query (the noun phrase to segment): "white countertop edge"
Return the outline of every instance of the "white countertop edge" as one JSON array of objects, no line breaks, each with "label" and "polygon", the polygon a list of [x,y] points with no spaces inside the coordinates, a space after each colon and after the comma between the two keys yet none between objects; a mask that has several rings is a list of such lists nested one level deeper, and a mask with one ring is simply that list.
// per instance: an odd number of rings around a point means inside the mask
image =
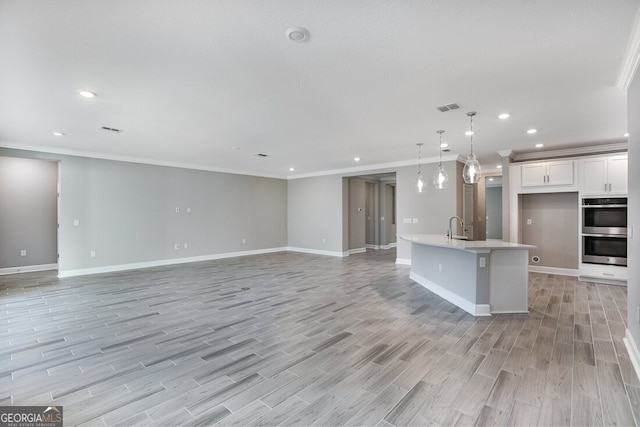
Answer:
[{"label": "white countertop edge", "polygon": [[447,248],[470,251],[495,250],[527,250],[536,248],[536,246],[511,242],[507,242],[495,239],[490,239],[483,241],[455,240],[449,240],[445,235],[435,234],[406,234],[398,236],[403,240],[422,245]]}]

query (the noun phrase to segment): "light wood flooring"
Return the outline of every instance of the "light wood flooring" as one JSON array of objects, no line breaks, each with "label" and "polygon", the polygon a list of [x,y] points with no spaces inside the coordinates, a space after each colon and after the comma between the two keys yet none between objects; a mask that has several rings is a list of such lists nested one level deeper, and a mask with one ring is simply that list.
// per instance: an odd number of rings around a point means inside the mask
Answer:
[{"label": "light wood flooring", "polygon": [[304,425],[634,425],[640,418],[640,385],[623,343],[626,315],[626,288],[581,282],[571,277],[530,274],[529,313],[475,318],[409,280],[409,267],[394,265],[395,249],[355,255],[344,259],[292,253],[279,253],[59,280],[53,272],[0,276],[0,405],[63,405],[66,425]]}]

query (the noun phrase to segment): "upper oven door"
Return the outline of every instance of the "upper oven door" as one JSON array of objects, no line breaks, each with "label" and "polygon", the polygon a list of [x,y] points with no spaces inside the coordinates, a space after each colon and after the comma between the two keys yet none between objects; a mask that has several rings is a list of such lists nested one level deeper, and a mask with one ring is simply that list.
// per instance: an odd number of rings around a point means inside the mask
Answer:
[{"label": "upper oven door", "polygon": [[582,233],[602,234],[627,235],[627,206],[626,205],[582,205]]}]

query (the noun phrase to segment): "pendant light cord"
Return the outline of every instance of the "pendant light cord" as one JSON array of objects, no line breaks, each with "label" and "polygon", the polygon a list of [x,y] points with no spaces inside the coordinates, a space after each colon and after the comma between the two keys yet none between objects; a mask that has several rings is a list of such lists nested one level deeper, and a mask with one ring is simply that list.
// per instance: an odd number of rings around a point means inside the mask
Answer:
[{"label": "pendant light cord", "polygon": [[470,140],[470,154],[473,155],[473,116],[476,114],[474,113],[475,114],[470,114],[470,133],[471,131]]}]

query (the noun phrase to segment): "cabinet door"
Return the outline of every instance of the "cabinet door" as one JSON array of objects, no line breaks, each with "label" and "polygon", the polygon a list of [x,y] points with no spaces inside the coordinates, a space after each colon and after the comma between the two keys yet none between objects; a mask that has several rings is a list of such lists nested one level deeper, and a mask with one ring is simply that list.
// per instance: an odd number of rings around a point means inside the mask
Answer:
[{"label": "cabinet door", "polygon": [[574,161],[558,161],[556,162],[551,162],[547,163],[547,185],[574,185]]},{"label": "cabinet door", "polygon": [[608,186],[609,194],[628,194],[628,160],[626,155],[624,156],[616,156],[608,159]]},{"label": "cabinet door", "polygon": [[581,184],[580,192],[587,194],[605,194],[608,187],[604,187],[607,182],[607,167],[606,158],[599,158],[595,159],[586,159],[582,161]]},{"label": "cabinet door", "polygon": [[544,186],[546,181],[547,170],[546,163],[536,163],[534,164],[526,164],[522,165],[521,170],[521,186],[524,187],[540,186]]}]

